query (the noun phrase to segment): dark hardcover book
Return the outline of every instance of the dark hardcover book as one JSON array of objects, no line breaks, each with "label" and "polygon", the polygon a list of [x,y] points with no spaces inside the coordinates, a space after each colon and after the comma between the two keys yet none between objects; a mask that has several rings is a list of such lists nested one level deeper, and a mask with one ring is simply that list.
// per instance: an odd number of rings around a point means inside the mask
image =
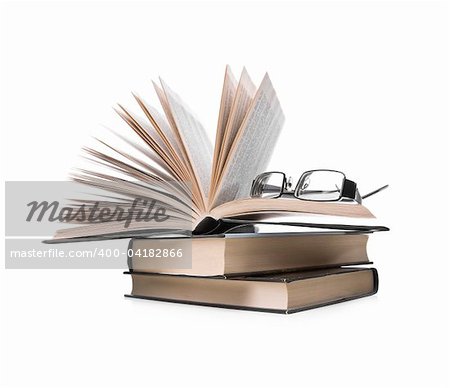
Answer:
[{"label": "dark hardcover book", "polygon": [[228,308],[252,310],[287,314],[337,303],[375,294],[378,289],[378,276],[375,268],[359,268],[347,267],[277,274],[253,276],[244,276],[229,278],[219,277],[211,278],[177,275],[168,275],[130,272],[133,284],[132,290],[128,297]]}]

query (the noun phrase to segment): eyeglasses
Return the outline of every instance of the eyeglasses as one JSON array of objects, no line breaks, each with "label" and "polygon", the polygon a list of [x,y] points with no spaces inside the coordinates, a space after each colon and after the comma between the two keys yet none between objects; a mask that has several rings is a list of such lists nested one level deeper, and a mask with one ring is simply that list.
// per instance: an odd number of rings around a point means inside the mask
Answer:
[{"label": "eyeglasses", "polygon": [[352,200],[361,203],[363,198],[366,198],[388,187],[388,184],[364,196],[360,195],[356,183],[346,178],[345,174],[339,171],[322,169],[306,171],[302,174],[294,190],[291,190],[292,184],[291,176],[287,179],[285,174],[281,172],[266,172],[259,175],[253,180],[250,196],[254,198],[278,198],[282,196],[289,195],[302,200],[315,201],[327,201]]}]

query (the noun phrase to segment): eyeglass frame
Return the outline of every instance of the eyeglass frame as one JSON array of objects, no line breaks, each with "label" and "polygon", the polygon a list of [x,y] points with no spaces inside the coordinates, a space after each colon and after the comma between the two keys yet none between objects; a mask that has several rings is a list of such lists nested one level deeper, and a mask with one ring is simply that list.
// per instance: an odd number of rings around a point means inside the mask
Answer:
[{"label": "eyeglass frame", "polygon": [[[255,181],[263,175],[270,174],[282,174],[283,178],[282,187],[280,193],[276,196],[267,199],[276,199],[288,194],[299,200],[315,202],[337,202],[344,198],[353,200],[360,204],[362,203],[362,198],[355,182],[347,179],[345,174],[341,171],[328,169],[316,169],[303,172],[298,180],[294,190],[290,190],[292,185],[291,178],[287,179],[285,173],[280,171],[271,171],[258,174],[252,182],[250,196],[259,198],[262,196],[254,196],[253,194]],[[338,199],[311,199],[299,198],[294,194],[298,191],[298,187],[304,175],[305,175],[316,171],[333,172],[342,173],[343,179],[341,188]]]}]

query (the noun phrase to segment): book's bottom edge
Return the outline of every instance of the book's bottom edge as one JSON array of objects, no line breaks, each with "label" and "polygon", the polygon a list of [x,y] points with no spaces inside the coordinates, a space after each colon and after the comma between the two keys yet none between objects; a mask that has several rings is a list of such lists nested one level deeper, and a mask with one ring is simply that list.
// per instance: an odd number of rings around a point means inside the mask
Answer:
[{"label": "book's bottom edge", "polygon": [[351,297],[342,298],[331,301],[293,309],[272,309],[252,307],[235,305],[217,304],[202,302],[182,300],[170,299],[129,294],[125,294],[124,297],[131,298],[149,300],[164,302],[175,303],[208,307],[212,307],[228,309],[264,312],[271,313],[284,314],[286,315],[327,306],[371,296],[377,293],[377,288],[371,292]]}]

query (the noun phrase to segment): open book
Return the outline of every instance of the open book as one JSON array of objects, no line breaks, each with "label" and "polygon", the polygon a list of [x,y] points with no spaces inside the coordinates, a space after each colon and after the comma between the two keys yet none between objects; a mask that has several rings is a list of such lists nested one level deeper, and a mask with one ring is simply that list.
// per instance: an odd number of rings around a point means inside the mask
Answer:
[{"label": "open book", "polygon": [[[130,236],[188,229],[192,230],[207,217],[218,219],[259,214],[307,213],[369,218],[374,216],[364,206],[352,203],[332,202],[313,202],[289,199],[248,199],[253,178],[266,169],[284,122],[284,115],[269,76],[265,75],[257,88],[244,68],[238,82],[228,66],[225,73],[216,133],[215,146],[212,145],[202,124],[177,94],[162,80],[154,87],[163,112],[150,105],[139,96],[134,95],[142,115],[137,115],[120,105],[116,111],[138,136],[141,142],[133,142],[128,134],[116,134],[133,149],[130,153],[100,141],[108,151],[102,152],[95,148],[85,148],[88,157],[108,171],[79,170],[71,177],[76,181],[100,188],[112,194],[100,200],[100,206],[113,208],[119,206],[124,209],[144,210],[144,205],[135,203],[136,197],[157,201],[164,205],[168,219],[161,223],[132,221],[125,227],[123,221],[112,219],[105,222],[88,222],[77,219],[68,220],[82,225],[61,230],[56,233],[55,239],[77,238],[99,236]],[[93,202],[79,201],[75,206],[93,206]]]}]

